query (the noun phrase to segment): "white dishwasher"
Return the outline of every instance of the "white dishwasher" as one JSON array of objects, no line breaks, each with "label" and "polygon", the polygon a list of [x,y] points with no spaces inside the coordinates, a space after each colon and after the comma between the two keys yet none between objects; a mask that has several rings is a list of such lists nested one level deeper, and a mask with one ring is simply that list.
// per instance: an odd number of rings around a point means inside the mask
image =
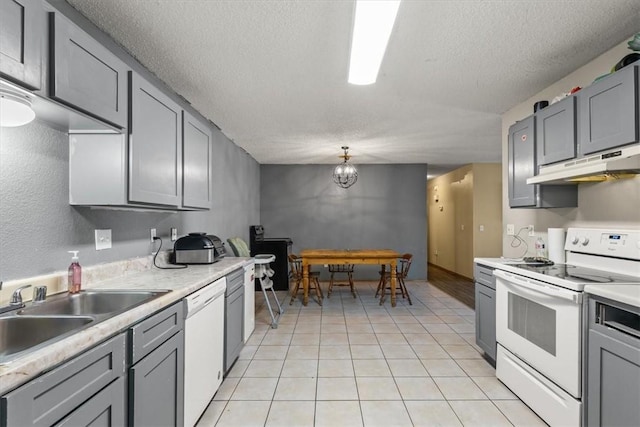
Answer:
[{"label": "white dishwasher", "polygon": [[213,397],[222,381],[223,375],[224,339],[224,320],[226,279],[224,277],[188,296],[184,300],[185,305],[184,362],[184,427],[191,427],[197,422]]}]

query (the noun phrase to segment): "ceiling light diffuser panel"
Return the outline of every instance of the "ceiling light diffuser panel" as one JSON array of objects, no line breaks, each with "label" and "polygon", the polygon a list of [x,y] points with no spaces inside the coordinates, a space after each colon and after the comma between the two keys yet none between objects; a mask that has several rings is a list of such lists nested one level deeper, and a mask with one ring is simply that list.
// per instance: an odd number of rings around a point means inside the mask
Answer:
[{"label": "ceiling light diffuser panel", "polygon": [[348,82],[357,85],[367,85],[375,83],[379,70],[398,11],[400,0],[358,0],[356,4],[354,24],[352,38],[349,75]]}]

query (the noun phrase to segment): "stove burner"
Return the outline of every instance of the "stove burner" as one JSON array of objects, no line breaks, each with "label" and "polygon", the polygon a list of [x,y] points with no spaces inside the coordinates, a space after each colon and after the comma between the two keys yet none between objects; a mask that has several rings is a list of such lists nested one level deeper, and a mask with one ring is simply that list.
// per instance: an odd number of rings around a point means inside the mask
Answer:
[{"label": "stove burner", "polygon": [[573,265],[562,264],[548,265],[520,264],[515,264],[513,266],[545,275],[554,277],[572,282],[588,284],[593,283],[640,283],[640,278],[616,274],[604,271]]}]

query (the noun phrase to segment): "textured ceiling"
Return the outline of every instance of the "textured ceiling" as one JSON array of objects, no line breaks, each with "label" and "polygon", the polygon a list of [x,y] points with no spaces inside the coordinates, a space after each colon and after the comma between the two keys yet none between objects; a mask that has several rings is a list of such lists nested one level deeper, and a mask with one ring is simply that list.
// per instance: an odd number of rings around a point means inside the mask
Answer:
[{"label": "textured ceiling", "polygon": [[337,163],[341,145],[350,145],[354,163],[426,163],[443,166],[479,162],[501,161],[501,114],[637,32],[640,21],[640,0],[561,1],[521,0],[463,0],[433,1],[403,0],[376,85],[354,86],[347,83],[351,28],[355,2],[334,0],[296,1],[272,0],[235,1],[195,0],[67,0],[133,54],[139,61],[186,99],[259,162],[264,164]]}]

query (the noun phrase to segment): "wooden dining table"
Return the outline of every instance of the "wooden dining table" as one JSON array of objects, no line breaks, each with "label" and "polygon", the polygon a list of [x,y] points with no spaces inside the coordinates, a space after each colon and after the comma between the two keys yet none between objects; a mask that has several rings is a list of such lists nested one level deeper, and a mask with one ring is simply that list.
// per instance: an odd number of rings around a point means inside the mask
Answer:
[{"label": "wooden dining table", "polygon": [[383,275],[387,265],[390,265],[391,279],[391,303],[392,307],[396,307],[396,296],[395,292],[396,284],[396,273],[397,259],[401,256],[398,252],[388,249],[303,249],[300,254],[302,259],[303,275],[303,305],[307,306],[309,297],[309,274],[311,265],[338,264],[359,264],[382,265]]}]

